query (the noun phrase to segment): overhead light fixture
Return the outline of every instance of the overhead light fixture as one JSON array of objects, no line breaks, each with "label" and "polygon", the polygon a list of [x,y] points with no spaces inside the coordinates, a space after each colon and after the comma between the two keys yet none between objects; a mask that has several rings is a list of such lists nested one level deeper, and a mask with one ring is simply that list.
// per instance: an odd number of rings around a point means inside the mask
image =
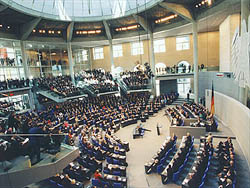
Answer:
[{"label": "overhead light fixture", "polygon": [[0,24],[0,28],[4,27],[2,26],[4,25]]},{"label": "overhead light fixture", "polygon": [[33,29],[33,33],[37,32],[35,31],[37,30]]},{"label": "overhead light fixture", "polygon": [[130,26],[123,27],[117,28],[116,27],[115,31],[123,31],[136,29],[140,27],[140,25],[132,25]]},{"label": "overhead light fixture", "polygon": [[7,26],[7,29],[10,29],[10,26]]},{"label": "overhead light fixture", "polygon": [[61,31],[57,31],[58,34],[61,34]]},{"label": "overhead light fixture", "polygon": [[171,15],[157,20],[154,22],[158,24],[159,23],[165,22],[175,18],[179,15],[175,14],[173,15]]},{"label": "overhead light fixture", "polygon": [[85,35],[88,34],[99,34],[103,31],[99,30],[91,30],[87,31],[76,31],[76,34],[78,35],[81,34],[79,35],[83,34]]}]

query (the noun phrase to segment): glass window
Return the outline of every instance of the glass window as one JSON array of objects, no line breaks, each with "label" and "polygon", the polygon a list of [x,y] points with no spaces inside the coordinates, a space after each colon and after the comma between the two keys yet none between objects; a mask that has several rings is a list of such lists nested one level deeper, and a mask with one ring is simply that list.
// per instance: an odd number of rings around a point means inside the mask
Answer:
[{"label": "glass window", "polygon": [[143,42],[142,41],[140,42],[135,42],[131,43],[131,54],[134,55],[139,55],[144,53],[143,48]]},{"label": "glass window", "polygon": [[103,48],[101,47],[95,47],[97,48],[93,48],[94,59],[96,60],[99,59],[103,59],[104,57]]},{"label": "glass window", "polygon": [[88,59],[88,51],[86,50],[82,50],[82,59],[83,61],[87,61]]},{"label": "glass window", "polygon": [[177,51],[186,50],[190,49],[190,41],[189,36],[183,36],[179,37],[176,37],[176,49]]},{"label": "glass window", "polygon": [[161,53],[166,51],[165,40],[166,39],[160,39],[158,40],[154,40],[154,53]]},{"label": "glass window", "polygon": [[122,57],[123,55],[123,49],[121,44],[117,45],[113,45],[113,56],[116,57]]}]

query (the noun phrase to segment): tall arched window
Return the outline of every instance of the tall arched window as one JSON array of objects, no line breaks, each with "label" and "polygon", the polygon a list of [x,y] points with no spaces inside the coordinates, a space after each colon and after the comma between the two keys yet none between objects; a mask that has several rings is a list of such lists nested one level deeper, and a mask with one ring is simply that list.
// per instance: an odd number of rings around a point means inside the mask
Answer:
[{"label": "tall arched window", "polygon": [[157,63],[155,66],[155,73],[158,75],[164,74],[167,72],[165,71],[166,65],[165,64],[160,62],[161,63]]},{"label": "tall arched window", "polygon": [[178,63],[178,73],[188,73],[189,72],[190,64],[186,61],[182,61]]}]

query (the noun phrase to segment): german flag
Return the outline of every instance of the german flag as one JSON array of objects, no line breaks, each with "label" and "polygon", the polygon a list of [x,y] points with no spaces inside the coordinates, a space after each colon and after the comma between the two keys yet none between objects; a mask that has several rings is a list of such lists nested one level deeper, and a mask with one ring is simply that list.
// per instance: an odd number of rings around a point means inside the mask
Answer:
[{"label": "german flag", "polygon": [[211,103],[211,112],[213,115],[215,110],[214,107],[214,92],[213,81],[212,84],[212,90]]}]

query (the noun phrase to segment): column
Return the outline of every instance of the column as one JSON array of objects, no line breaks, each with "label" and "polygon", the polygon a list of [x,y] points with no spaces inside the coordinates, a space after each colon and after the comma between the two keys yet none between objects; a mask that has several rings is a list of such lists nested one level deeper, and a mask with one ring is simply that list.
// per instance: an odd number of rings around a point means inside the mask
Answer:
[{"label": "column", "polygon": [[113,47],[112,40],[109,40],[110,56],[111,62],[111,73],[113,73],[115,68],[114,60],[113,53]]},{"label": "column", "polygon": [[247,28],[248,28],[248,19],[250,12],[250,0],[241,0],[241,24],[243,20],[245,20]]},{"label": "column", "polygon": [[[25,50],[25,46],[24,41],[20,41],[21,50],[22,60],[24,70],[25,78],[28,79],[30,78],[30,75],[27,63],[27,58]],[[32,91],[31,92],[31,88],[28,92],[29,100],[30,109],[33,109],[31,110],[35,109],[35,103],[34,99],[35,101],[34,97],[35,97]]]},{"label": "column", "polygon": [[198,97],[199,99],[198,90],[199,90],[198,85],[198,73],[199,75],[198,68],[198,45],[197,28],[197,22],[193,22],[192,24],[193,30],[193,56],[194,72],[194,88],[195,102],[197,103],[199,102]]},{"label": "column", "polygon": [[72,52],[71,43],[70,42],[68,43],[67,44],[68,57],[69,61],[70,75],[73,83],[75,86],[74,72],[74,68],[73,61]]},{"label": "column", "polygon": [[91,70],[92,69],[93,57],[91,52],[91,48],[89,48],[88,51],[88,61],[89,67],[87,67]]},{"label": "column", "polygon": [[[154,75],[155,75],[155,56],[154,51],[153,34],[154,33],[150,32],[150,50],[149,54],[150,52],[151,69]],[[153,95],[156,95],[156,84],[155,77],[153,77],[152,80],[152,91]]]},{"label": "column", "polygon": [[21,50],[22,60],[23,65],[24,69],[25,77],[26,79],[29,78],[30,74],[29,75],[29,70],[27,64],[27,57],[25,51],[24,41],[20,41]]}]

